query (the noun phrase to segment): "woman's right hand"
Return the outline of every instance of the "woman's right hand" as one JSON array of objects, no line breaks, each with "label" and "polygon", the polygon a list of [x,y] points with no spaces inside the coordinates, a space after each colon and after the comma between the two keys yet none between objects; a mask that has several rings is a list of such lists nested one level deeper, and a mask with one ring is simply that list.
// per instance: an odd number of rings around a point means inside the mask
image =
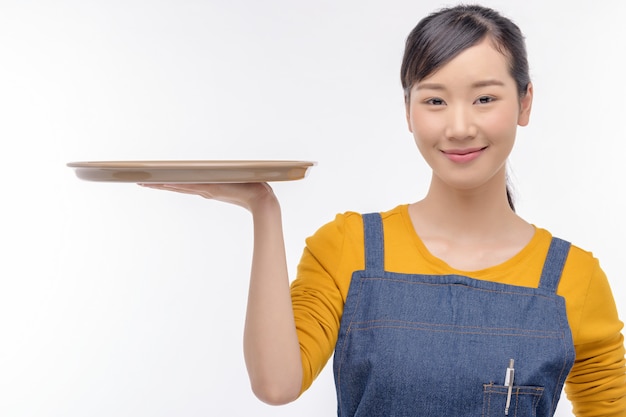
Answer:
[{"label": "woman's right hand", "polygon": [[225,202],[237,205],[253,212],[256,207],[268,201],[277,200],[271,187],[266,183],[209,183],[205,184],[201,183],[198,184],[192,183],[159,184],[145,183],[140,185],[144,187],[200,196],[206,198]]}]

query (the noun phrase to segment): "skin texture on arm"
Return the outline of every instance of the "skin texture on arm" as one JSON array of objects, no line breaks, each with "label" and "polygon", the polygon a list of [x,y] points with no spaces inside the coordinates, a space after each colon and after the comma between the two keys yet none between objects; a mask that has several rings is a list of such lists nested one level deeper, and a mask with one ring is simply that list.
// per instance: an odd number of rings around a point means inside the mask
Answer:
[{"label": "skin texture on arm", "polygon": [[256,396],[264,402],[275,405],[284,404],[294,400],[299,396],[302,383],[302,369],[300,351],[293,314],[285,252],[280,205],[270,186],[264,183],[245,184],[150,184],[145,186],[152,188],[196,195],[237,205],[246,209],[252,213],[254,232],[254,245],[244,335],[244,355],[252,389]]},{"label": "skin texture on arm", "polygon": [[254,245],[244,338],[244,352],[249,375],[254,392],[261,400],[270,404],[282,404],[293,401],[299,396],[302,382],[302,367],[290,293],[280,211],[276,198],[266,198],[252,209],[254,228]]}]

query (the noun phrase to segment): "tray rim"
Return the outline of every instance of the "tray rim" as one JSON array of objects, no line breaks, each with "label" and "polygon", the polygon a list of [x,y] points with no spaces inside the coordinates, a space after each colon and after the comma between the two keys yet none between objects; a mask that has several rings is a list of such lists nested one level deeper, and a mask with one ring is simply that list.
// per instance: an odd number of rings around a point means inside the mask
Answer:
[{"label": "tray rim", "polygon": [[313,161],[291,160],[136,160],[110,161],[94,161],[70,162],[66,165],[74,170],[75,174],[79,179],[94,182],[141,183],[235,183],[296,181],[305,178],[308,174],[311,167],[317,164]]},{"label": "tray rim", "polygon": [[105,160],[101,161],[87,161],[67,162],[67,166],[73,168],[114,169],[212,169],[219,168],[226,169],[231,168],[235,169],[248,168],[286,168],[291,166],[298,167],[309,167],[317,165],[316,161],[296,160],[118,160]]}]

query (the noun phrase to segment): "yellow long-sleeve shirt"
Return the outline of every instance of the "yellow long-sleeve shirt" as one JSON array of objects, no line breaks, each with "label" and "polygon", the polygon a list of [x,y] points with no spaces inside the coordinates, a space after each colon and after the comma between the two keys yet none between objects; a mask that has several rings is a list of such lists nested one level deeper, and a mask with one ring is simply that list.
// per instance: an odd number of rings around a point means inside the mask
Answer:
[{"label": "yellow long-sleeve shirt", "polygon": [[[606,277],[597,260],[592,254],[572,245],[557,292],[565,298],[567,314],[576,351],[576,362],[566,382],[565,390],[577,416],[626,416],[626,365],[622,331],[623,323],[619,320],[613,296]],[[353,271],[364,269],[364,238],[362,218],[360,214],[349,212],[337,216],[335,220],[323,226],[307,240],[296,278],[291,286],[294,313],[301,350],[303,371],[303,391],[308,388],[332,355],[336,342],[343,309]],[[385,237],[385,269],[393,272],[427,274],[461,274],[477,279],[522,286],[537,287],[552,235],[547,231],[537,227],[534,236],[524,249],[504,263],[478,271],[461,271],[453,268],[431,254],[415,232],[409,216],[407,205],[402,205],[382,214]]]}]

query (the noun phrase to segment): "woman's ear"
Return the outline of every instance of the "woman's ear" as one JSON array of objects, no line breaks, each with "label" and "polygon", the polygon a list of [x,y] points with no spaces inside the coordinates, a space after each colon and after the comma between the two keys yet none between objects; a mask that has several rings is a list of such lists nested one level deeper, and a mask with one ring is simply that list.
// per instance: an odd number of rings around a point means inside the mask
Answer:
[{"label": "woman's ear", "polygon": [[530,82],[527,87],[525,96],[521,98],[520,103],[520,113],[518,117],[518,126],[524,126],[528,125],[531,111],[532,107],[533,95],[533,86]]}]

